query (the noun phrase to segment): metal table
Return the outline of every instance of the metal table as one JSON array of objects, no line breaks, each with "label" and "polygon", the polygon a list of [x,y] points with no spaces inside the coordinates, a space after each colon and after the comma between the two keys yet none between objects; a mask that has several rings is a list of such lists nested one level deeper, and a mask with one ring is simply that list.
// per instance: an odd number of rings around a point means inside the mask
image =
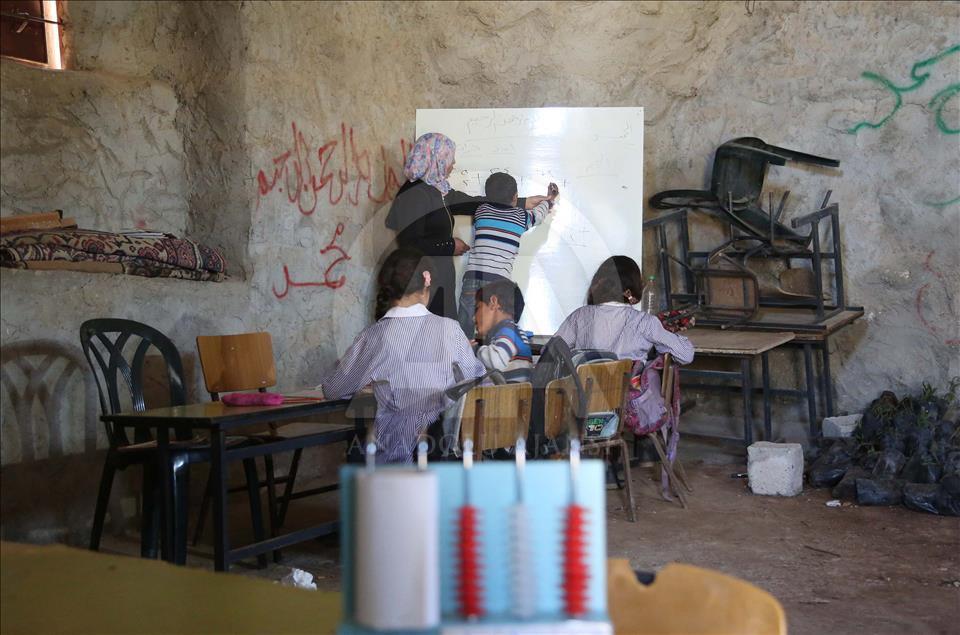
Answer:
[{"label": "metal table", "polygon": [[[766,441],[772,437],[771,422],[771,396],[768,355],[769,351],[792,341],[796,335],[790,332],[740,331],[698,328],[694,328],[681,333],[692,342],[697,357],[716,357],[740,359],[739,371],[693,369],[685,366],[680,366],[681,377],[734,380],[736,385],[723,384],[681,383],[685,389],[715,389],[726,390],[739,387],[742,393],[743,407],[743,436],[742,443],[748,446],[753,442],[752,394],[754,390],[752,364],[755,357],[760,357],[762,370],[762,387],[764,418],[764,433]],[[724,439],[740,443],[739,439]]]},{"label": "metal table", "polygon": [[261,423],[278,423],[347,409],[350,399],[339,399],[275,406],[232,407],[219,402],[213,402],[101,416],[102,420],[122,426],[156,428],[159,464],[163,487],[162,497],[164,524],[162,534],[162,554],[165,560],[175,561],[172,519],[173,499],[167,467],[171,430],[203,430],[209,434],[212,464],[215,567],[217,571],[227,571],[231,563],[241,559],[266,553],[337,531],[337,521],[324,523],[237,548],[230,549],[227,522],[227,470],[229,462],[271,454],[286,452],[301,448],[320,446],[352,440],[354,433],[354,426],[318,423],[316,434],[302,435],[267,443],[228,449],[225,444],[227,433],[240,427]]}]

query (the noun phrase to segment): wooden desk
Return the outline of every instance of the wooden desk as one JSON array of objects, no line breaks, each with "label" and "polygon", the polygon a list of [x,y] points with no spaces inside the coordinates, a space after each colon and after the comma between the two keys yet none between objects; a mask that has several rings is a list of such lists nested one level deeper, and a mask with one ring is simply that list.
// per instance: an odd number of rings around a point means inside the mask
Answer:
[{"label": "wooden desk", "polygon": [[102,420],[116,425],[156,429],[159,473],[163,475],[163,514],[162,551],[164,559],[176,561],[172,521],[174,508],[168,457],[170,442],[170,430],[205,430],[209,434],[212,461],[215,568],[219,571],[228,570],[230,563],[248,557],[266,553],[336,531],[337,521],[329,522],[275,537],[236,549],[230,549],[227,522],[227,470],[229,461],[244,459],[351,440],[354,434],[353,426],[318,424],[316,434],[302,435],[271,442],[228,449],[225,444],[227,433],[240,427],[260,423],[278,423],[346,409],[349,399],[341,399],[273,406],[230,407],[220,401],[101,416]]},{"label": "wooden desk", "polygon": [[740,371],[703,370],[680,367],[681,377],[733,380],[734,385],[701,384],[685,384],[691,388],[723,389],[740,388],[743,401],[743,444],[747,446],[753,443],[752,396],[754,388],[752,372],[752,361],[760,356],[762,371],[762,388],[764,415],[764,436],[766,441],[772,438],[771,411],[771,399],[768,352],[793,340],[795,335],[791,332],[743,331],[695,328],[683,333],[694,346],[696,356],[736,358],[740,360]]}]

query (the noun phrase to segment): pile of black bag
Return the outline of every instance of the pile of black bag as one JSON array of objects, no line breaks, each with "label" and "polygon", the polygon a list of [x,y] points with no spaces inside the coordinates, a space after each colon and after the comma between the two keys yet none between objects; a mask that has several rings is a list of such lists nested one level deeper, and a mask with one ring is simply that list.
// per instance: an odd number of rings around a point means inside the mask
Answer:
[{"label": "pile of black bag", "polygon": [[812,487],[832,487],[833,497],[843,500],[854,500],[861,505],[904,505],[913,510],[952,516],[960,516],[960,427],[954,404],[960,379],[954,379],[942,396],[928,384],[923,384],[923,393],[898,400],[894,393],[885,391],[867,407],[853,437],[835,440],[827,439],[811,449],[809,454],[808,481]]}]

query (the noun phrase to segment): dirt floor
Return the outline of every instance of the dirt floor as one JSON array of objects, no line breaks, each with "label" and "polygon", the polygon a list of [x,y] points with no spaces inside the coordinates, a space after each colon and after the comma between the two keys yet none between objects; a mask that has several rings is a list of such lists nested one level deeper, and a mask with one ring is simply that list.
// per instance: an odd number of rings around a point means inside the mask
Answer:
[{"label": "dirt floor", "polygon": [[[748,580],[776,596],[784,606],[791,634],[902,633],[960,633],[960,518],[944,518],[898,508],[826,507],[830,491],[806,489],[799,497],[787,498],[752,496],[745,480],[730,476],[746,469],[741,457],[715,447],[686,442],[683,454],[693,490],[688,510],[660,499],[650,468],[633,471],[638,517],[636,524],[626,520],[622,492],[612,489],[608,494],[608,550],[610,557],[627,558],[635,569],[653,571],[674,560],[714,569]],[[241,564],[232,570],[238,574],[280,579],[294,566],[313,573],[320,589],[339,590],[338,541],[333,536],[285,550],[283,562],[261,570]],[[299,500],[287,523],[290,528],[336,513],[335,497]],[[238,495],[231,518],[235,537],[243,540],[249,519]],[[137,553],[137,536],[107,540],[105,551]],[[203,543],[191,552],[189,566],[212,568],[211,548]]]}]

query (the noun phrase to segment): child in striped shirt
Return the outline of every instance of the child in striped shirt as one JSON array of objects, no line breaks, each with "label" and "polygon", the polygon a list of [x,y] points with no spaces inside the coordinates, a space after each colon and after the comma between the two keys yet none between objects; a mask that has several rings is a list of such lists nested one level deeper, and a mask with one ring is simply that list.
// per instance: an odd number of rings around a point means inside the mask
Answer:
[{"label": "child in striped shirt", "polygon": [[475,324],[478,335],[483,338],[483,344],[477,349],[477,356],[488,370],[508,371],[532,368],[532,355],[528,335],[517,326],[516,322],[522,313],[524,303],[522,294],[518,286],[510,280],[500,280],[485,285],[476,292]]},{"label": "child in striped shirt", "polygon": [[475,296],[478,289],[490,282],[510,280],[514,261],[519,250],[521,235],[531,228],[541,223],[550,211],[559,191],[555,183],[550,183],[547,196],[531,209],[518,208],[518,190],[516,180],[509,174],[498,172],[487,178],[485,185],[485,195],[489,201],[480,205],[474,215],[473,227],[474,231],[473,244],[469,252],[460,295],[459,321],[468,338],[472,338],[474,331]]}]

